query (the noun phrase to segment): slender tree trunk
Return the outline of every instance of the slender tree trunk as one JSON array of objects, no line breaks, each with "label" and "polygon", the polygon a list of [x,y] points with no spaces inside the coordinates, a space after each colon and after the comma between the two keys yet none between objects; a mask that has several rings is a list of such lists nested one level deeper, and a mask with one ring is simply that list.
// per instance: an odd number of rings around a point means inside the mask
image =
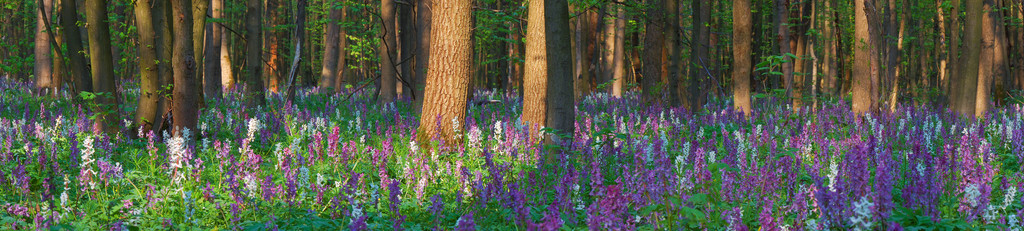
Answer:
[{"label": "slender tree trunk", "polygon": [[954,85],[961,83],[962,80],[959,69],[963,64],[960,61],[960,57],[959,53],[960,49],[960,44],[959,35],[963,33],[960,28],[959,12],[960,6],[960,0],[951,0],[952,4],[952,9],[950,13],[950,19],[948,33],[950,35],[948,49],[949,64],[950,63],[954,65],[947,65],[948,80],[944,82],[945,93],[947,92],[946,98],[950,106],[955,110],[959,104],[962,87],[954,87]]},{"label": "slender tree trunk", "polygon": [[426,80],[425,96],[420,124],[417,134],[417,138],[420,144],[427,144],[435,137],[445,142],[446,145],[459,145],[463,142],[458,138],[464,130],[469,83],[471,76],[470,70],[472,63],[472,0],[435,0],[431,8],[432,13],[438,16],[431,19],[431,51],[441,51],[431,55]]},{"label": "slender tree trunk", "polygon": [[787,99],[791,99],[792,95],[793,83],[794,61],[789,54],[793,53],[791,43],[791,39],[789,25],[789,0],[781,0],[776,2],[776,22],[779,45],[779,50],[784,59],[783,63],[781,65],[783,81],[785,86],[786,94]]},{"label": "slender tree trunk", "polygon": [[751,21],[750,0],[733,0],[733,38],[734,42],[733,53],[734,58],[732,79],[734,108],[742,112],[749,118],[751,110],[750,93],[751,49]]},{"label": "slender tree trunk", "polygon": [[326,29],[325,31],[324,48],[320,83],[320,88],[334,88],[338,79],[337,73],[339,68],[337,67],[339,55],[339,36],[340,27],[339,23],[342,18],[342,9],[335,6],[331,5],[330,15],[328,17]]},{"label": "slender tree trunk", "polygon": [[106,133],[113,134],[118,131],[118,123],[119,119],[117,107],[119,104],[116,89],[112,54],[111,53],[111,44],[109,28],[107,22],[106,2],[102,0],[86,0],[86,19],[89,26],[88,38],[89,38],[90,57],[92,65],[92,84],[94,93],[103,93],[107,95],[98,98],[97,105],[107,108],[112,108],[112,114],[104,113],[102,117],[96,121],[96,126]]},{"label": "slender tree trunk", "polygon": [[154,31],[157,33],[154,41],[156,45],[155,50],[158,59],[157,66],[157,71],[159,78],[159,84],[157,93],[159,101],[157,106],[159,114],[160,121],[156,122],[153,129],[157,135],[171,128],[171,114],[170,110],[171,106],[170,98],[166,97],[170,92],[165,90],[173,86],[173,70],[171,65],[173,53],[174,39],[171,22],[172,21],[170,1],[155,1],[152,10],[154,27]]},{"label": "slender tree trunk", "polygon": [[395,29],[396,22],[395,0],[381,0],[381,10],[383,38],[378,49],[379,55],[381,62],[380,71],[381,75],[380,80],[380,86],[378,99],[378,103],[383,104],[389,103],[394,101],[396,97],[396,82],[397,68],[395,65],[396,54],[398,50]]},{"label": "slender tree trunk", "polygon": [[614,80],[615,40],[616,35],[615,22],[615,5],[609,4],[601,10],[600,17],[604,27],[602,29],[600,33],[604,43],[601,49],[602,54],[601,65],[601,78],[597,84],[606,86],[605,93],[611,93],[610,81]]},{"label": "slender tree trunk", "polygon": [[263,63],[261,59],[262,49],[262,19],[261,21],[262,3],[260,0],[247,0],[246,7],[247,7],[246,18],[246,65],[245,76],[246,82],[245,91],[248,98],[247,103],[248,107],[255,107],[265,105],[265,91],[261,77]]},{"label": "slender tree trunk", "polygon": [[870,65],[871,54],[869,24],[867,17],[865,3],[868,0],[854,0],[855,5],[854,9],[855,19],[854,63],[852,81],[852,110],[858,115],[862,115],[867,112],[874,110],[872,103]]},{"label": "slender tree trunk", "polygon": [[[432,0],[416,0],[416,33],[418,38],[415,42],[417,49],[415,73],[414,75],[419,77],[414,79],[414,93],[418,96],[414,102],[414,108],[419,112],[422,108],[422,104],[424,96],[424,85],[426,82],[426,76],[428,68],[428,62],[430,58],[430,44],[432,17]],[[511,34],[515,34],[514,30]]]},{"label": "slender tree trunk", "polygon": [[661,5],[662,2],[658,0],[648,0],[648,15],[649,21],[646,25],[646,34],[644,44],[644,57],[642,85],[643,98],[644,104],[652,104],[660,101],[663,94],[658,84],[661,79],[662,63],[663,54],[662,52],[665,47],[665,38],[664,33],[666,25]]},{"label": "slender tree trunk", "polygon": [[693,25],[694,29],[692,34],[693,38],[691,41],[691,55],[690,76],[688,86],[690,109],[692,113],[697,113],[702,109],[706,95],[702,94],[709,89],[701,89],[708,75],[709,70],[707,66],[709,62],[708,55],[709,38],[707,36],[709,33],[707,25],[709,16],[705,15],[706,11],[703,7],[711,7],[703,5],[709,3],[702,0],[693,0],[692,4],[694,19]]},{"label": "slender tree trunk", "polygon": [[161,83],[158,66],[159,62],[156,49],[157,46],[155,37],[157,33],[153,25],[152,0],[139,0],[135,2],[134,12],[136,19],[137,30],[139,34],[139,44],[138,48],[139,54],[140,76],[140,93],[134,122],[137,126],[141,126],[143,134],[147,134],[151,131],[158,131],[162,121],[159,120],[160,113],[160,83]]},{"label": "slender tree trunk", "polygon": [[[345,87],[346,81],[348,84],[357,85],[358,80],[354,75],[350,73],[350,69],[348,68],[347,57],[348,40],[346,27],[339,26],[338,44],[337,51],[337,61],[334,85],[335,92],[341,92]],[[341,14],[340,18],[347,19],[347,6],[343,6],[341,10]]]},{"label": "slender tree trunk", "polygon": [[81,33],[77,24],[78,20],[77,5],[75,0],[61,0],[60,14],[64,40],[67,45],[67,51],[70,61],[71,78],[73,81],[75,90],[79,93],[85,91],[92,91],[92,87],[87,66],[85,54],[81,38]]},{"label": "slender tree trunk", "polygon": [[53,69],[53,62],[51,46],[53,42],[51,39],[51,32],[47,31],[47,27],[45,17],[52,16],[51,10],[52,6],[52,0],[38,0],[43,5],[37,6],[36,13],[37,17],[36,22],[34,49],[34,56],[35,62],[33,72],[35,79],[35,87],[37,91],[37,95],[43,95],[46,90],[51,87],[59,86],[60,82],[54,83],[52,80],[54,76]]},{"label": "slender tree trunk", "polygon": [[968,116],[973,115],[978,118],[984,111],[976,111],[976,104],[979,80],[980,64],[980,56],[983,36],[982,31],[983,5],[981,0],[967,0],[966,12],[967,20],[964,26],[964,58],[960,63],[960,83],[956,88],[963,88],[958,92],[956,112],[964,116]]},{"label": "slender tree trunk", "polygon": [[614,82],[612,84],[612,96],[621,97],[625,90],[626,77],[625,48],[625,38],[626,34],[625,27],[626,16],[624,7],[617,7],[617,13],[614,25],[615,30],[613,60],[612,64],[613,64],[612,78]]},{"label": "slender tree trunk", "polygon": [[[204,73],[203,77],[204,81],[204,96],[216,99],[220,99],[222,86],[222,68],[221,51],[222,35],[219,23],[206,23],[207,30],[205,42],[206,46],[204,57]],[[211,14],[212,18],[217,19],[222,18],[222,10],[223,0],[212,0]]]},{"label": "slender tree trunk", "polygon": [[286,99],[291,102],[295,102],[296,81],[300,66],[301,57],[304,50],[302,46],[304,44],[306,25],[305,26],[306,17],[307,0],[298,0],[295,12],[296,17],[294,22],[295,28],[293,31],[293,40],[294,46],[293,55],[293,59],[287,79]]},{"label": "slender tree trunk", "polygon": [[665,27],[664,41],[665,63],[661,64],[666,72],[661,74],[665,78],[668,97],[668,105],[672,107],[679,106],[681,103],[679,90],[680,72],[680,52],[677,45],[679,36],[679,0],[664,0],[664,7],[666,11],[663,17]]},{"label": "slender tree trunk", "polygon": [[[214,23],[219,28],[220,38],[220,44],[219,46],[220,50],[219,59],[221,71],[221,89],[233,89],[236,81],[232,67],[231,55],[229,51],[231,47],[229,42],[230,38],[229,31],[223,27],[221,23]],[[228,16],[224,14],[225,4],[225,0],[214,0],[215,16],[219,18],[227,18]],[[216,11],[220,11],[219,15]]]},{"label": "slender tree trunk", "polygon": [[286,24],[284,18],[281,14],[282,6],[279,0],[266,0],[266,7],[264,12],[269,20],[268,25],[270,29],[264,33],[264,51],[263,56],[267,66],[265,68],[263,72],[267,89],[271,92],[275,93],[279,93],[279,87],[281,80],[282,71],[281,64],[282,64],[281,57],[282,51],[281,46],[283,38],[287,36],[278,26]]},{"label": "slender tree trunk", "polygon": [[[400,40],[399,44],[401,48],[399,61],[401,68],[401,77],[410,84],[415,84],[417,76],[413,70],[416,60],[414,59],[417,51],[416,47],[415,17],[414,6],[406,4],[398,4],[399,11],[398,18],[400,26]],[[409,85],[403,84],[403,97],[410,99],[419,98],[423,96],[415,93],[415,85]]]}]

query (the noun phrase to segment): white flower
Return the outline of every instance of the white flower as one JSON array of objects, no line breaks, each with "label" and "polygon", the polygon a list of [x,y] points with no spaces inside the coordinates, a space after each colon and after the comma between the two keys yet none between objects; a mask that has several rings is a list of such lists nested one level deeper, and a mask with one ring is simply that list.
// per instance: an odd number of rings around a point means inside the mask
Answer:
[{"label": "white flower", "polygon": [[1013,201],[1016,197],[1017,189],[1015,186],[1010,186],[1007,190],[1004,195],[1004,201],[1002,207],[1001,205],[1001,209],[1006,209]]},{"label": "white flower", "polygon": [[263,125],[261,123],[256,117],[252,118],[248,121],[248,131],[247,135],[248,139],[252,140],[255,134],[258,130],[262,128]]},{"label": "white flower", "polygon": [[850,217],[850,221],[854,226],[853,230],[871,230],[873,224],[873,213],[872,213],[874,205],[871,201],[868,200],[867,196],[865,196],[854,202],[854,214]]},{"label": "white flower", "polygon": [[972,183],[967,186],[964,190],[964,197],[965,195],[964,201],[972,208],[974,208],[978,206],[979,202],[979,198],[981,194],[979,190],[979,186],[976,184]]},{"label": "white flower", "polygon": [[170,173],[173,184],[178,184],[184,178],[184,174],[182,173],[182,169],[187,167],[188,163],[185,159],[186,157],[187,149],[185,143],[186,141],[184,137],[176,136],[167,140],[168,149],[170,156],[169,160],[170,168]]}]

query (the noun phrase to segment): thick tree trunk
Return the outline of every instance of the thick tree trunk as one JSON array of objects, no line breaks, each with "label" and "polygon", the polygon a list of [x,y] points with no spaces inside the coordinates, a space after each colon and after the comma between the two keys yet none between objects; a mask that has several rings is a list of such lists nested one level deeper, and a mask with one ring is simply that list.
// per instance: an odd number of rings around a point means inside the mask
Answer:
[{"label": "thick tree trunk", "polygon": [[[220,50],[219,59],[221,71],[221,81],[222,89],[226,89],[230,90],[234,88],[236,81],[232,67],[232,64],[230,52],[231,47],[229,42],[230,36],[229,31],[219,23],[215,24],[220,28],[220,44],[219,46]],[[213,2],[218,5],[214,5],[215,10],[219,10],[220,14],[214,13],[219,18],[228,16],[224,14],[225,5],[224,0],[214,0]]]},{"label": "thick tree trunk", "polygon": [[[204,57],[204,73],[203,77],[204,91],[204,95],[213,99],[220,99],[222,87],[222,73],[223,69],[221,68],[222,62],[221,57],[222,29],[219,23],[207,23],[206,37],[205,40],[206,45]],[[222,5],[224,0],[212,0],[211,4],[212,6],[210,11],[212,18],[219,19],[223,17]]]},{"label": "thick tree trunk", "polygon": [[664,7],[666,11],[663,19],[665,27],[664,42],[664,51],[666,53],[661,56],[665,57],[665,63],[662,64],[662,68],[667,73],[661,73],[666,82],[665,88],[667,88],[668,98],[668,106],[674,107],[680,105],[679,83],[680,79],[680,52],[677,47],[679,34],[679,26],[678,22],[679,14],[679,0],[664,0]]},{"label": "thick tree trunk", "polygon": [[949,35],[948,51],[949,63],[953,65],[947,65],[948,78],[944,83],[947,101],[951,108],[955,109],[959,104],[962,87],[953,87],[961,82],[962,80],[959,69],[963,65],[960,61],[960,37],[959,35],[964,33],[960,29],[960,21],[958,16],[960,11],[960,0],[951,0],[952,4],[952,8],[949,19],[950,19],[949,26],[947,34]]},{"label": "thick tree trunk", "polygon": [[871,54],[869,25],[866,13],[865,0],[854,0],[855,22],[854,61],[852,81],[852,111],[858,115],[862,115],[867,112],[874,110],[876,107],[872,106],[871,83],[871,74],[870,70]]},{"label": "thick tree trunk", "polygon": [[[545,142],[558,144],[562,142],[570,145],[575,131],[575,105],[572,88],[573,84],[573,73],[571,68],[572,58],[570,51],[571,35],[569,24],[569,14],[568,9],[569,5],[567,0],[547,0],[545,4],[545,17],[547,40],[546,50],[550,51],[547,58],[548,66],[547,81],[547,111],[546,126],[554,130],[558,136],[548,136]],[[554,161],[553,155],[548,155],[548,161]],[[559,140],[559,137],[566,137],[570,140]]]},{"label": "thick tree trunk", "polygon": [[601,10],[600,17],[603,27],[600,35],[604,45],[601,48],[601,54],[602,54],[600,66],[601,73],[598,85],[607,87],[602,90],[606,93],[611,93],[611,82],[614,78],[615,43],[616,39],[615,16],[616,13],[614,5],[609,4]]},{"label": "thick tree trunk", "polygon": [[430,56],[422,115],[417,134],[417,138],[420,144],[427,144],[435,137],[445,142],[446,145],[458,145],[463,144],[460,138],[465,125],[466,108],[468,97],[469,81],[471,77],[470,69],[472,64],[472,0],[435,0],[431,9],[433,14],[439,16],[431,20],[431,51],[439,51]]},{"label": "thick tree trunk", "polygon": [[102,117],[96,121],[96,126],[106,133],[111,134],[118,132],[119,113],[117,108],[118,100],[115,81],[113,62],[111,51],[110,31],[107,22],[106,2],[102,0],[86,0],[86,19],[89,26],[88,31],[92,77],[93,93],[104,93],[105,95],[97,98],[97,105],[107,108],[113,108],[107,113],[103,113]]},{"label": "thick tree trunk", "polygon": [[283,7],[279,0],[266,0],[266,7],[264,12],[269,20],[268,24],[269,30],[264,33],[264,51],[263,56],[267,66],[265,68],[263,72],[266,86],[269,91],[275,93],[279,93],[279,89],[280,85],[284,62],[281,59],[283,39],[288,35],[281,29],[278,26],[286,24],[285,20],[281,13]]},{"label": "thick tree trunk", "polygon": [[172,130],[175,135],[180,135],[186,128],[195,132],[198,118],[198,91],[196,83],[196,70],[197,64],[194,53],[194,40],[180,38],[193,38],[193,22],[192,11],[188,9],[192,6],[190,0],[172,0],[173,29],[175,37],[174,46],[174,54],[172,60],[172,64],[174,79],[173,98],[172,102],[173,124]]},{"label": "thick tree trunk", "polygon": [[993,84],[999,80],[1006,73],[1004,53],[1004,44],[1001,38],[1002,18],[993,0],[984,0],[982,26],[982,42],[979,63],[978,83],[976,96],[975,113],[977,117],[983,117],[988,110],[991,99],[992,89]]},{"label": "thick tree trunk", "polygon": [[323,60],[322,63],[321,77],[319,86],[324,89],[328,88],[332,88],[336,86],[336,81],[339,81],[337,74],[338,74],[339,43],[340,39],[340,27],[339,22],[343,19],[342,14],[343,9],[331,6],[332,10],[330,12],[327,20],[327,24],[325,32]]},{"label": "thick tree trunk", "polygon": [[160,85],[161,81],[158,66],[159,61],[157,56],[156,31],[153,24],[153,17],[151,5],[152,0],[139,0],[135,2],[134,11],[136,19],[137,30],[139,34],[138,46],[140,71],[140,93],[138,101],[138,106],[133,124],[140,126],[143,133],[140,137],[143,137],[151,131],[158,131],[162,122],[160,119]]},{"label": "thick tree trunk", "polygon": [[694,19],[694,29],[692,34],[693,38],[691,41],[691,61],[688,85],[689,103],[689,108],[692,113],[697,113],[703,108],[705,96],[703,93],[709,89],[701,89],[704,83],[708,78],[709,67],[707,65],[710,61],[708,58],[709,36],[708,38],[709,30],[707,24],[709,16],[703,14],[707,13],[702,7],[710,7],[705,5],[710,3],[702,0],[693,0],[692,4]]},{"label": "thick tree trunk", "polygon": [[262,6],[262,1],[258,0],[248,0],[246,4],[247,9],[246,16],[246,65],[245,75],[246,82],[245,91],[248,98],[247,103],[248,107],[255,107],[265,105],[265,90],[261,78],[263,62],[260,57],[262,53],[262,22],[261,18]]},{"label": "thick tree trunk", "polygon": [[45,17],[52,16],[51,10],[52,6],[52,0],[38,0],[43,6],[37,6],[36,13],[37,17],[36,22],[34,49],[34,62],[33,74],[35,78],[35,86],[38,95],[43,95],[45,91],[52,87],[59,86],[59,82],[53,82],[52,79],[54,77],[53,68],[53,62],[51,46],[53,42],[51,39],[51,32],[47,31],[47,27]]},{"label": "thick tree trunk", "polygon": [[966,12],[967,20],[964,26],[964,59],[960,61],[961,67],[959,68],[960,84],[955,88],[962,88],[959,93],[955,110],[960,114],[964,116],[972,116],[979,117],[981,111],[976,111],[976,102],[978,89],[980,65],[980,56],[983,36],[982,31],[983,5],[981,0],[967,0]]},{"label": "thick tree trunk", "polygon": [[397,43],[395,26],[396,24],[395,0],[381,0],[381,14],[383,38],[378,49],[380,61],[380,74],[381,72],[378,100],[378,104],[386,104],[394,101],[396,97],[396,90],[397,68],[395,64],[397,49]]},{"label": "thick tree trunk", "polygon": [[523,106],[522,121],[524,125],[528,126],[529,132],[531,139],[535,141],[539,140],[538,131],[546,125],[548,88],[548,59],[547,40],[545,14],[545,1],[530,1],[528,7],[525,64],[523,97]]},{"label": "thick tree trunk", "polygon": [[733,0],[733,38],[734,42],[733,53],[734,58],[732,79],[734,108],[749,117],[751,112],[750,91],[751,51],[751,21],[750,0]]},{"label": "thick tree trunk", "polygon": [[[193,48],[195,57],[194,58],[197,64],[194,75],[196,76],[196,79],[202,81],[204,78],[204,71],[203,64],[205,63],[204,58],[204,48],[206,35],[205,34],[206,17],[212,0],[191,0],[191,6],[190,6],[192,18],[192,34]],[[204,93],[200,89],[200,94]]]},{"label": "thick tree trunk", "polygon": [[92,86],[87,67],[86,59],[81,38],[81,33],[77,24],[78,20],[77,5],[75,0],[61,0],[60,15],[61,13],[61,26],[63,30],[62,36],[64,41],[67,46],[67,53],[69,57],[72,82],[74,83],[74,89],[79,93],[85,91],[92,91]]}]

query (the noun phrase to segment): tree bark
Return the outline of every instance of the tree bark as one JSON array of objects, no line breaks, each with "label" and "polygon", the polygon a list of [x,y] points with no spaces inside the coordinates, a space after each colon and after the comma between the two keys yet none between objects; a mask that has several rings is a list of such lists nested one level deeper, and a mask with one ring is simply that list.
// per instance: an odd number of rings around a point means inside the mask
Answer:
[{"label": "tree bark", "polygon": [[425,94],[423,108],[417,135],[418,141],[422,144],[427,144],[435,137],[441,140],[447,145],[462,145],[461,136],[465,123],[466,108],[468,97],[469,81],[471,77],[470,69],[472,64],[472,0],[435,0],[431,8],[433,14],[439,17],[432,18],[431,25],[431,50],[439,52],[431,54],[427,73]]},{"label": "tree bark", "polygon": [[710,3],[701,0],[693,0],[692,4],[693,10],[694,20],[693,24],[694,28],[692,35],[691,46],[691,54],[690,77],[688,83],[689,104],[691,113],[698,113],[704,105],[704,98],[702,85],[707,77],[708,66],[706,66],[709,61],[708,56],[708,46],[709,38],[707,37],[709,28],[707,26],[709,16],[705,15],[706,11],[702,7],[711,7],[703,5]]},{"label": "tree bark", "polygon": [[110,33],[107,21],[106,2],[102,0],[86,0],[86,14],[90,53],[93,92],[107,94],[103,96],[98,97],[96,101],[103,109],[102,117],[96,121],[96,126],[106,133],[111,134],[118,132],[119,113],[117,107],[119,98],[117,96],[111,47]]},{"label": "tree bark", "polygon": [[280,14],[284,7],[279,0],[266,0],[266,7],[264,12],[269,20],[268,24],[269,30],[264,33],[264,59],[267,65],[264,70],[264,76],[267,89],[271,92],[276,93],[280,93],[280,85],[284,62],[281,60],[283,39],[287,37],[287,33],[278,26],[286,24],[285,17]]},{"label": "tree bark", "polygon": [[430,45],[432,17],[432,0],[416,0],[416,32],[418,38],[416,42],[417,48],[415,73],[414,75],[419,77],[414,79],[414,93],[418,96],[414,101],[414,107],[416,111],[420,111],[423,100],[425,96],[423,94],[426,81],[426,75],[428,71],[428,65],[430,57]]},{"label": "tree bark", "polygon": [[734,108],[739,111],[741,111],[748,117],[750,117],[751,108],[750,89],[751,53],[751,21],[750,0],[733,0],[733,38],[734,42],[733,53],[734,58],[732,79]]},{"label": "tree bark", "polygon": [[679,35],[679,0],[665,0],[664,8],[667,9],[663,17],[665,27],[664,44],[666,54],[663,54],[666,63],[662,63],[663,69],[668,73],[660,73],[664,77],[667,83],[668,105],[672,107],[679,106],[681,102],[679,92],[680,70],[680,52],[677,47]]},{"label": "tree bark", "polygon": [[320,84],[320,88],[334,88],[338,79],[338,66],[340,33],[340,26],[339,24],[342,19],[342,13],[343,9],[339,6],[330,5],[331,9],[327,20],[327,24],[325,32],[324,53],[323,57]]},{"label": "tree bark", "polygon": [[615,30],[613,60],[613,67],[612,78],[614,81],[612,85],[612,95],[616,97],[621,97],[625,90],[626,79],[625,46],[625,37],[626,33],[625,28],[625,23],[626,19],[625,10],[623,7],[617,7],[617,13],[614,25]]},{"label": "tree bark", "polygon": [[523,97],[523,106],[522,123],[528,127],[531,140],[539,141],[538,131],[546,125],[547,114],[548,72],[548,52],[546,48],[547,40],[545,14],[545,1],[530,1],[528,6],[527,21],[526,47]]},{"label": "tree bark", "polygon": [[246,4],[247,9],[246,16],[246,66],[245,76],[246,80],[245,92],[248,98],[247,103],[248,107],[255,107],[265,105],[265,91],[261,77],[263,63],[261,59],[262,49],[262,22],[261,18],[262,6],[262,1],[258,0],[248,0]]},{"label": "tree bark", "polygon": [[398,47],[397,48],[396,32],[395,27],[396,23],[395,0],[381,0],[381,15],[383,35],[382,40],[378,49],[380,61],[380,73],[381,73],[378,99],[378,103],[383,105],[394,101],[396,97],[396,88],[397,68],[395,64],[395,60]]},{"label": "tree bark", "polygon": [[45,17],[51,16],[52,0],[38,0],[43,5],[37,6],[36,13],[37,16],[36,25],[34,47],[34,63],[33,74],[35,78],[35,87],[37,91],[37,95],[43,95],[45,91],[52,87],[61,85],[52,81],[54,76],[53,69],[53,62],[51,46],[53,42],[50,33],[47,28]]},{"label": "tree bark", "polygon": [[645,105],[653,104],[659,102],[663,94],[662,90],[658,89],[662,74],[662,62],[663,54],[662,52],[665,47],[665,37],[664,32],[667,28],[662,10],[661,0],[648,0],[648,23],[646,23],[646,34],[644,44],[643,77],[641,81],[642,85],[643,99]]},{"label": "tree bark", "polygon": [[[203,78],[204,90],[204,95],[213,99],[220,99],[222,88],[222,61],[221,57],[222,29],[219,23],[206,23],[206,36],[205,40],[206,46],[203,62],[205,67],[203,68],[204,72]],[[223,17],[222,5],[224,0],[212,0],[211,4],[212,6],[210,11],[212,18],[219,19]]]},{"label": "tree bark", "polygon": [[172,60],[172,64],[174,79],[173,98],[172,102],[173,124],[172,130],[175,135],[180,135],[186,128],[195,132],[198,118],[198,90],[196,84],[196,68],[197,64],[194,53],[194,40],[180,38],[193,38],[194,26],[190,0],[172,0],[173,29],[175,37],[174,44],[174,54]]},{"label": "tree bark", "polygon": [[79,93],[85,91],[92,91],[91,81],[87,69],[87,64],[82,42],[80,29],[77,24],[78,20],[77,5],[75,0],[61,0],[60,15],[61,13],[61,26],[63,30],[62,36],[67,47],[67,51],[70,61],[71,78],[74,84],[74,89]]},{"label": "tree bark", "polygon": [[[232,63],[230,53],[230,42],[229,44],[230,36],[229,31],[223,27],[219,22],[216,26],[220,27],[220,53],[219,59],[221,71],[221,89],[226,89],[230,90],[234,88],[236,81],[232,67]],[[224,14],[225,5],[224,0],[214,0],[213,2],[217,4],[212,7],[221,12],[219,14],[215,13],[219,19],[220,17],[229,17]]]},{"label": "tree bark", "polygon": [[[398,18],[400,26],[400,41],[399,43],[401,48],[399,61],[401,69],[400,75],[403,79],[413,85],[417,76],[413,70],[415,63],[416,48],[415,17],[414,6],[409,4],[400,4]],[[423,97],[415,91],[415,85],[412,86],[403,84],[403,97],[410,99]]]},{"label": "tree bark", "polygon": [[854,61],[852,82],[852,111],[858,115],[862,115],[867,112],[874,110],[876,108],[872,104],[870,67],[871,55],[869,25],[866,13],[865,2],[868,0],[854,0],[855,22]]},{"label": "tree bark", "polygon": [[136,19],[137,30],[139,34],[138,44],[140,72],[140,93],[134,123],[135,125],[140,126],[143,133],[138,137],[143,137],[151,131],[158,131],[162,122],[159,118],[160,114],[160,83],[161,83],[158,66],[159,61],[157,56],[156,31],[153,24],[152,4],[152,0],[139,0],[135,2],[134,11]]},{"label": "tree bark", "polygon": [[963,116],[973,116],[978,117],[980,111],[976,111],[976,102],[978,89],[980,66],[980,57],[982,41],[982,29],[983,7],[982,0],[967,0],[966,12],[967,20],[964,26],[964,58],[960,63],[960,84],[954,88],[962,88],[959,92],[957,103],[956,111]]}]

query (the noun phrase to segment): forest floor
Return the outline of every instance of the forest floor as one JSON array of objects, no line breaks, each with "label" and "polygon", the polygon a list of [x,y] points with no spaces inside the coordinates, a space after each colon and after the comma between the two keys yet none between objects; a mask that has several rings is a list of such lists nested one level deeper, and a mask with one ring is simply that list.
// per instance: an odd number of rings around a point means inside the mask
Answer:
[{"label": "forest floor", "polygon": [[[303,88],[291,104],[273,95],[265,108],[244,108],[241,92],[231,92],[201,110],[199,129],[178,137],[127,130],[111,135],[94,132],[89,107],[66,100],[31,96],[32,84],[0,80],[0,210],[0,229],[61,228],[90,229],[150,228],[201,229],[407,229],[411,230],[628,229],[794,229],[798,230],[927,228],[952,229],[1020,228],[1024,199],[1017,191],[1024,186],[1021,174],[1024,160],[1024,110],[1020,106],[997,108],[981,120],[965,120],[942,108],[902,106],[892,113],[884,112],[856,120],[846,103],[831,103],[814,110],[792,111],[773,98],[758,98],[749,119],[728,108],[729,101],[714,100],[695,115],[681,108],[643,107],[635,92],[618,99],[601,93],[578,100],[574,141],[545,149],[528,139],[526,128],[520,123],[521,99],[490,91],[476,91],[472,100],[502,100],[501,104],[471,105],[466,120],[450,124],[464,133],[465,145],[450,147],[414,143],[419,120],[406,101],[379,107],[368,92],[326,94]],[[135,82],[122,87],[124,127],[129,127],[138,92]],[[546,164],[539,155],[554,151],[557,161]]]}]

